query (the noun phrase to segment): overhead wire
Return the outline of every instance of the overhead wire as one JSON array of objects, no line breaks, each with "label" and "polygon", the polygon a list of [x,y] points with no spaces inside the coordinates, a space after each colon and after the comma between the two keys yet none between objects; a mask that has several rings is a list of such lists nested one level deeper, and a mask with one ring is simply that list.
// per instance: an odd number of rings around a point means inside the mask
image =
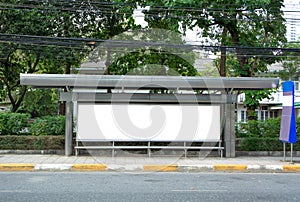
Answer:
[{"label": "overhead wire", "polygon": [[[78,43],[70,42],[68,41],[74,41],[89,42],[91,39],[85,39],[65,38],[53,37],[31,36],[36,39],[50,39],[54,38],[57,40],[67,40],[68,42],[63,41],[57,42],[52,42],[50,41],[46,43],[42,41],[38,42],[34,42],[35,46],[39,46],[56,45],[60,47],[75,48],[70,46],[78,46]],[[88,4],[101,5],[104,10],[100,11],[106,13],[113,11],[113,6],[119,6],[130,5],[128,4],[115,3],[105,2],[95,2],[89,1]],[[33,5],[23,5],[23,7],[19,5],[13,4],[9,5],[5,4],[0,4],[0,6],[7,6],[5,7],[0,7],[0,10],[5,8],[9,10],[17,7],[18,12],[21,8],[25,9],[39,9],[44,7]],[[105,42],[110,44],[110,46],[113,44],[117,44],[116,46],[124,45],[128,46],[132,46],[132,43],[136,43],[136,41],[125,42],[104,40],[98,40],[92,39],[93,41],[97,41],[97,43],[101,43]],[[58,1],[58,3],[68,4],[72,3],[73,8],[68,8],[65,10],[63,10],[67,8],[50,8],[52,9],[57,9],[60,11],[74,11],[78,12],[78,9],[74,8],[74,6],[81,6],[84,4],[77,4],[76,5],[77,1]],[[155,7],[151,8],[151,11],[169,11],[174,8],[162,7],[164,6],[159,7]],[[187,7],[175,8],[179,10],[179,9],[183,9],[182,11],[190,11],[199,12],[204,10],[199,9],[183,10]],[[201,17],[193,17],[193,19],[205,19],[207,18]],[[128,12],[120,13],[113,13],[116,14],[133,14]],[[19,43],[24,43],[24,41],[13,39]],[[176,18],[184,16],[174,16],[170,15],[167,17],[174,17]],[[157,46],[167,46],[169,45],[163,44],[157,44]],[[29,1],[34,2],[44,3],[46,1]],[[300,20],[300,19],[289,18],[286,20]],[[213,10],[210,11],[220,12],[222,11],[218,9]],[[157,16],[157,14],[152,14],[148,14],[148,16]],[[177,47],[180,45],[170,45],[169,46]],[[142,43],[138,45],[146,45],[148,44]],[[256,50],[258,47],[250,47]],[[152,46],[156,45],[153,42],[151,45]],[[202,46],[203,49],[209,47]],[[242,19],[240,20],[244,21],[247,19]],[[34,43],[26,41],[26,43]],[[222,13],[225,13],[223,8]],[[196,46],[197,48],[201,47],[201,46]],[[49,8],[43,8],[48,10]],[[236,21],[236,18],[232,19]],[[1,36],[5,36],[2,33]],[[18,37],[22,37],[20,34]],[[245,47],[241,48],[245,50]],[[275,48],[269,48],[273,50]],[[261,47],[265,49],[267,48]],[[195,47],[195,45],[192,46]],[[132,5],[134,4],[129,4]],[[218,47],[220,46],[215,46]]]},{"label": "overhead wire", "polygon": [[[1,8],[11,9],[15,7],[19,9],[26,8],[30,9],[43,8],[47,10],[55,9],[60,11],[65,10],[74,11],[78,12],[79,11],[84,11],[84,8],[89,8],[89,10],[93,9],[100,8],[104,10],[115,11],[115,7],[118,6],[121,8],[120,6],[128,6],[135,9],[137,4],[129,3],[122,3],[114,2],[116,3],[100,2],[96,2],[88,1],[84,3],[75,1],[70,2],[64,1],[59,2],[64,2],[63,4],[53,3],[57,1],[48,3],[53,7],[46,7],[47,3],[43,1],[45,5],[31,5],[27,3],[25,4],[0,3]],[[203,12],[212,11],[222,13],[230,13],[233,11],[237,12],[246,11],[263,11],[262,9],[264,5],[263,4],[259,5],[262,8],[253,9],[237,10],[233,10],[229,8],[222,7],[226,4],[216,4],[217,7],[210,7],[206,8],[206,7],[201,8],[189,7],[175,7],[159,6],[155,5],[150,7],[152,11],[174,11],[197,12]],[[228,6],[245,6],[242,4],[227,4]],[[294,10],[284,10],[284,12],[293,12],[297,13],[300,11]],[[101,5],[101,7],[85,7],[85,5],[93,6],[94,5]],[[277,11],[279,10],[270,10],[269,8],[268,12]],[[149,10],[144,8],[140,8],[140,10]],[[39,1],[30,1],[33,2],[41,2]],[[220,6],[218,9],[218,5]],[[54,7],[59,6],[61,7]]]},{"label": "overhead wire", "polygon": [[[206,50],[214,52],[218,51],[222,48],[224,48],[229,52],[236,52],[237,50],[242,51],[245,56],[250,55],[264,56],[263,52],[269,53],[267,51],[287,52],[300,53],[300,48],[293,48],[271,47],[264,47],[242,46],[224,46],[222,47],[214,45],[207,45],[185,44],[172,44],[158,41],[154,41],[124,40],[110,40],[83,38],[58,37],[36,36],[29,35],[9,34],[0,34],[0,42],[5,43],[14,43],[23,45],[42,46],[57,46],[57,47],[73,49],[84,50],[83,47],[91,47],[90,42],[94,42],[93,43],[92,47],[126,48],[157,47],[171,48],[176,49],[181,48],[184,50]],[[260,54],[253,54],[254,51]]]},{"label": "overhead wire", "polygon": [[[257,10],[258,9],[264,8],[269,4],[259,3],[252,2],[255,3],[249,6],[248,6],[244,4],[231,3],[225,4],[218,3],[210,5],[206,4],[199,4],[200,8],[197,8],[189,6],[183,6],[189,3],[183,3],[179,6],[163,5],[159,5],[155,3],[150,2],[150,3],[140,5],[138,6],[146,5],[150,6],[155,9],[168,10],[177,10],[182,11],[180,10],[189,11],[193,10],[196,11],[200,11],[204,9],[202,8],[205,8],[213,10],[222,10],[222,11],[226,10],[226,8],[225,7],[239,7],[249,8]],[[68,2],[67,0],[59,1],[50,1],[36,0],[32,0],[30,1],[26,1],[27,4],[31,2],[34,3],[40,3],[57,5],[76,6],[76,5],[81,6],[86,4],[93,5],[100,5],[104,7],[115,6],[136,6],[139,4],[135,2],[126,2],[104,1],[106,2],[100,1],[83,1],[70,0]],[[291,11],[287,10],[287,12],[293,12],[291,9]],[[232,9],[228,8],[227,9],[227,10],[231,10]],[[285,4],[288,5],[290,4]],[[213,6],[215,7],[210,7]]]},{"label": "overhead wire", "polygon": [[[124,12],[114,9],[113,10],[114,6],[121,6],[128,5],[132,6],[132,3],[108,2],[99,2],[89,1],[84,3],[75,1],[63,1],[53,2],[51,1],[47,3],[63,6],[64,4],[70,6],[71,4],[71,8],[57,7],[59,8],[53,7],[49,8],[44,6],[33,5],[27,4],[23,5],[15,4],[6,4],[0,3],[0,9],[7,9],[9,10],[15,7],[17,8],[14,10],[20,10],[20,8],[28,9],[32,9],[41,8],[48,12],[52,10],[61,11],[65,11],[82,12],[87,11],[82,6],[86,4],[90,5],[101,5],[101,11],[97,11],[96,7],[91,8],[89,7],[88,11],[94,13],[111,14],[112,11],[116,12],[113,15],[132,15],[132,13]],[[147,16],[157,17],[157,14],[152,12],[161,11],[170,11],[175,10],[179,8],[186,12],[203,12],[203,9],[199,9],[186,7],[179,7],[173,8],[162,6],[155,6],[151,7],[150,14],[148,11]],[[167,18],[186,19],[186,16],[176,15],[169,13]],[[238,19],[226,16],[226,20],[249,21],[252,19],[242,18]],[[212,10],[215,8],[208,8],[215,12],[219,12],[226,15],[226,9],[222,8],[223,9]],[[194,15],[189,17],[193,19],[204,20],[208,18],[204,17]],[[45,1],[28,1],[31,2],[45,3]],[[268,19],[260,19],[259,22],[264,21],[268,21]],[[287,10],[286,12],[298,12],[290,10],[292,11]],[[291,20],[300,20],[295,18],[291,18]],[[227,4],[219,4],[223,6]],[[272,22],[277,21],[273,19]],[[5,7],[1,7],[1,5],[4,6]],[[239,5],[235,4],[233,5]],[[78,8],[75,7],[78,6]]]}]

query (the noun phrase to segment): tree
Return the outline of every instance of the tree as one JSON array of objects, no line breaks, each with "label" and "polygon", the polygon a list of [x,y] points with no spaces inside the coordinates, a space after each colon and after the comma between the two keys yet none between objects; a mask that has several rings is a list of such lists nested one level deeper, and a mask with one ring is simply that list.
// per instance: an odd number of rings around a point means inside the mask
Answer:
[{"label": "tree", "polygon": [[284,54],[283,61],[282,63],[283,69],[278,72],[278,74],[282,80],[293,80],[297,79],[297,81],[300,74],[299,69],[300,66],[299,51],[300,46],[298,42],[294,42],[296,43],[288,43],[286,46],[286,48],[290,49],[292,51],[286,51]]},{"label": "tree", "polygon": [[[70,47],[60,47],[54,46],[50,43],[47,43],[46,38],[41,37],[51,37],[58,36],[60,33],[59,27],[61,27],[59,10],[55,9],[50,3],[44,2],[34,2],[10,0],[11,1],[0,2],[6,9],[0,10],[0,30],[2,41],[0,49],[0,73],[1,79],[5,86],[5,91],[6,91],[12,106],[10,111],[15,112],[20,107],[28,88],[25,86],[20,86],[19,74],[21,73],[50,72],[55,73],[60,70],[61,67],[60,62],[68,57],[61,56],[62,51],[70,58]],[[71,60],[78,57],[76,54]],[[71,25],[67,28],[71,29]],[[57,64],[59,66],[54,68]],[[69,22],[71,20],[63,22]]]},{"label": "tree", "polygon": [[[279,60],[276,56],[271,47],[281,47],[282,43],[286,42],[285,34],[286,30],[284,22],[283,13],[281,9],[283,5],[283,0],[264,0],[250,1],[238,0],[234,1],[230,0],[201,0],[199,1],[158,1],[157,6],[150,6],[150,10],[144,12],[150,16],[156,11],[155,17],[157,21],[160,16],[161,20],[170,22],[175,19],[178,23],[182,23],[183,30],[197,26],[203,29],[200,34],[204,37],[208,37],[212,43],[216,43],[221,45],[220,49],[223,57],[219,68],[222,76],[226,75],[224,70],[226,62],[226,58],[224,58],[224,49],[221,47],[234,47],[229,49],[232,53],[233,58],[237,61],[232,67],[236,76],[247,77],[255,76],[257,72],[263,72],[267,70],[267,65],[275,62]],[[247,106],[248,111],[254,111],[257,106],[253,104]],[[147,2],[142,2],[147,6]]]},{"label": "tree", "polygon": [[[133,10],[128,9],[125,13],[130,15],[125,18],[118,17],[119,13],[127,9],[124,5],[130,5],[131,1],[127,1],[123,3],[121,9],[115,9],[115,13],[105,17],[105,21],[99,27],[102,31],[97,32],[99,36],[101,33],[103,38],[118,42],[117,43],[111,44],[108,42],[101,44],[91,53],[88,59],[92,62],[96,62],[105,58],[106,69],[105,74],[126,74],[159,75],[168,75],[172,74],[181,75],[196,75],[197,71],[193,66],[195,60],[195,56],[191,49],[187,50],[178,47],[184,44],[178,30],[174,31],[176,27],[179,27],[178,22],[176,25],[175,21],[161,20],[157,21],[156,19],[148,20],[148,27],[144,29],[140,29],[140,26],[135,26],[132,16]],[[174,46],[169,48],[164,46],[163,44],[168,44]],[[107,30],[105,33],[103,36],[103,30]],[[119,5],[114,3],[114,7]]]},{"label": "tree", "polygon": [[[110,70],[112,74],[116,74],[153,75],[174,75],[193,76],[197,75],[197,71],[193,65],[195,61],[195,55],[193,51],[181,47],[184,43],[180,35],[176,32],[163,29],[151,29],[147,28],[145,29],[126,32],[115,37],[113,39],[117,41],[122,41],[127,46],[121,45],[110,50],[112,54],[111,61]],[[164,43],[170,45],[170,47],[164,47]]]},{"label": "tree", "polygon": [[31,114],[32,117],[37,117],[51,115],[57,115],[58,111],[58,97],[59,97],[57,89],[33,89],[29,88],[23,101],[17,112],[27,113]]},{"label": "tree", "polygon": [[[4,89],[7,93],[12,105],[12,111],[16,111],[21,104],[27,91],[27,87],[19,85],[19,73],[64,73],[69,74],[71,71],[71,67],[78,67],[82,61],[96,45],[91,38],[105,40],[109,39],[127,30],[136,28],[132,15],[137,3],[129,0],[123,1],[112,1],[100,2],[95,0],[89,1],[82,1],[78,0],[72,1],[38,1],[10,0],[8,1],[0,1],[3,8],[0,12],[0,36],[6,44],[0,47],[1,61],[0,60],[1,69],[1,80],[5,85]],[[110,58],[110,47],[105,52],[107,55],[107,74],[109,74]],[[91,41],[85,40],[90,37]]]},{"label": "tree", "polygon": [[[136,7],[135,1],[129,0],[123,1],[107,1],[106,5],[99,4],[95,4],[92,9],[95,12],[90,14],[90,25],[93,31],[89,35],[89,37],[97,39],[108,40],[112,40],[114,36],[117,36],[129,30],[133,30],[139,28],[139,26],[135,25],[133,16],[133,12]],[[98,56],[102,55],[101,59],[106,58],[105,64],[106,68],[105,74],[110,75],[110,67],[112,56],[111,50],[112,48],[107,42],[105,49],[101,49],[103,52],[98,55]]]}]

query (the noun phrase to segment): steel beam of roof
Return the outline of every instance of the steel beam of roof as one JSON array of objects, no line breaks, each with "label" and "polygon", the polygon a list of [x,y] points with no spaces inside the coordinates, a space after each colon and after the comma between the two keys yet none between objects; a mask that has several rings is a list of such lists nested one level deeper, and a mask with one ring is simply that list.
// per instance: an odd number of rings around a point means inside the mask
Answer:
[{"label": "steel beam of roof", "polygon": [[67,75],[59,74],[20,74],[20,81],[21,85],[28,85],[39,88],[61,88],[65,87],[78,88],[88,88],[111,89],[182,89],[180,90],[189,89],[197,90],[206,89],[212,90],[217,89],[228,89],[239,90],[254,89],[277,88],[279,84],[279,79],[275,78],[238,77],[195,77],[173,76],[134,76],[126,75],[122,76],[110,75],[89,75],[71,74]]},{"label": "steel beam of roof", "polygon": [[236,102],[236,95],[216,94],[208,95],[210,94],[197,94],[193,95],[189,94],[155,94],[135,93],[137,94],[119,93],[114,94],[108,93],[97,93],[99,94],[91,93],[64,92],[60,92],[60,101],[73,101],[93,103],[99,102],[110,103],[173,103],[188,104],[192,103],[192,104],[196,103],[203,104],[224,104],[226,103],[231,104]]}]

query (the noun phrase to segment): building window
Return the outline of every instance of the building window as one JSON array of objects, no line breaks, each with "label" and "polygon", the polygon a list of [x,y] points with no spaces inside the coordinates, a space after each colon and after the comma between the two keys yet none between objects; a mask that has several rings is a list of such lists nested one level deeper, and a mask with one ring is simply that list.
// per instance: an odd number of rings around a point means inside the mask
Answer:
[{"label": "building window", "polygon": [[261,120],[265,121],[266,120],[270,117],[267,116],[269,115],[268,112],[269,111],[263,110],[265,111],[261,111]]},{"label": "building window", "polygon": [[299,82],[298,81],[294,81],[295,89],[295,91],[298,91],[299,89]]},{"label": "building window", "polygon": [[276,110],[272,111],[274,110],[270,111],[270,118],[277,118],[278,116],[278,111]]},{"label": "building window", "polygon": [[264,121],[268,119],[269,118],[269,114],[267,110],[261,110],[260,112],[260,116],[258,118],[259,120]]},{"label": "building window", "polygon": [[241,119],[240,118],[241,122],[244,122],[244,124],[247,120],[247,111],[245,110],[241,110],[241,115],[240,113]]}]

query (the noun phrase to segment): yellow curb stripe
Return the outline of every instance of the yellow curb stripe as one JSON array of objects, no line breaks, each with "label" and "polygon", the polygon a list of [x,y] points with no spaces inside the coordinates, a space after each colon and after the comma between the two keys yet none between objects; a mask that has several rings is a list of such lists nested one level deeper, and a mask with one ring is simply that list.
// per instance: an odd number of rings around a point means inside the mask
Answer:
[{"label": "yellow curb stripe", "polygon": [[292,172],[300,172],[300,165],[283,165],[283,171]]},{"label": "yellow curb stripe", "polygon": [[36,165],[32,164],[16,164],[12,163],[10,164],[0,164],[0,171],[32,171],[34,170],[34,166]]},{"label": "yellow curb stripe", "polygon": [[143,168],[144,171],[152,171],[167,172],[171,172],[178,171],[178,166],[174,164],[170,164],[172,165],[144,165]]},{"label": "yellow curb stripe", "polygon": [[72,171],[106,171],[107,166],[104,164],[73,164],[72,167]]},{"label": "yellow curb stripe", "polygon": [[241,164],[218,164],[214,165],[214,170],[217,171],[243,171],[247,170],[247,165]]}]

